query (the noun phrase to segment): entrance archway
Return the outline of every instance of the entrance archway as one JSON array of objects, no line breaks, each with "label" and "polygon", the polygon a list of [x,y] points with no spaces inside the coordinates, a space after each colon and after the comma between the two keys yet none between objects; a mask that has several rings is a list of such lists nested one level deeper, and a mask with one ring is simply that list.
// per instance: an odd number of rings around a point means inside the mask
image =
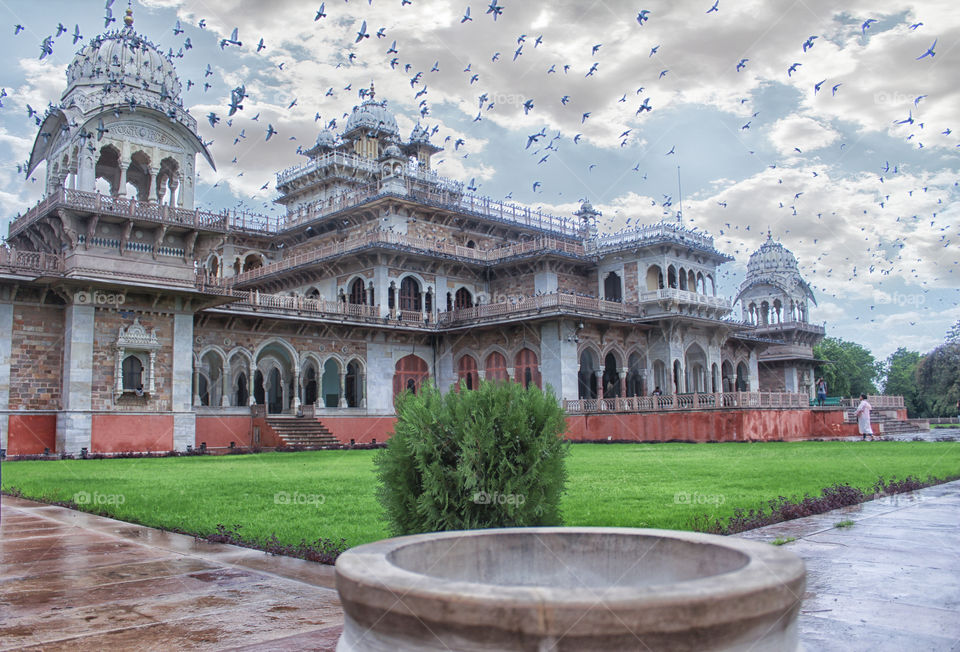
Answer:
[{"label": "entrance archway", "polygon": [[578,395],[580,399],[594,399],[598,397],[597,388],[597,379],[596,375],[597,367],[597,361],[595,356],[591,350],[585,350],[581,353],[580,360],[580,367],[578,375]]},{"label": "entrance archway", "polygon": [[267,396],[267,412],[273,414],[283,413],[283,394],[282,377],[279,369],[273,367],[268,374]]},{"label": "entrance archway", "polygon": [[395,367],[394,382],[394,398],[404,391],[419,392],[423,382],[427,380],[429,376],[429,372],[427,364],[424,360],[414,354],[410,354],[398,360]]},{"label": "entrance archway", "polygon": [[604,394],[604,398],[613,398],[621,396],[621,386],[616,356],[611,352],[606,355],[604,362],[603,380]]}]

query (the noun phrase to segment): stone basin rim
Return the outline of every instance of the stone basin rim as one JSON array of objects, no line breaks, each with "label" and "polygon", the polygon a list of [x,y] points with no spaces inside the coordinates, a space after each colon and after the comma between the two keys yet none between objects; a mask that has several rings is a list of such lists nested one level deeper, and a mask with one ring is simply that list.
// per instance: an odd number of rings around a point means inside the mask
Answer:
[{"label": "stone basin rim", "polygon": [[[425,608],[431,603],[450,600],[475,604],[481,612],[484,607],[503,607],[507,605],[538,610],[548,603],[560,609],[589,608],[600,603],[608,610],[630,612],[647,609],[649,614],[666,610],[696,611],[699,604],[711,603],[721,598],[731,600],[748,598],[757,614],[776,610],[799,598],[789,587],[800,582],[800,593],[805,572],[803,562],[793,554],[766,543],[674,530],[590,527],[550,527],[546,528],[513,528],[455,531],[404,536],[359,546],[341,555],[336,564],[338,589],[345,600],[350,601],[350,584],[361,585],[369,589],[382,589],[389,603],[400,591],[404,595],[405,608],[414,608],[415,603]],[[495,536],[499,534],[555,535],[604,534],[637,536],[675,540],[734,550],[748,557],[744,565],[729,571],[670,583],[571,590],[566,587],[497,584],[454,579],[407,570],[390,562],[390,552],[423,542],[447,538]]]}]

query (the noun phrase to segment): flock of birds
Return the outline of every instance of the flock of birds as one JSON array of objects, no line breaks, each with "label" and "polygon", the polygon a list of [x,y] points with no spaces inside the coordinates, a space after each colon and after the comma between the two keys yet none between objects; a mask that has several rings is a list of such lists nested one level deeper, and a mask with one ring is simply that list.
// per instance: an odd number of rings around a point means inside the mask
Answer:
[{"label": "flock of birds", "polygon": [[[336,64],[337,68],[354,64],[371,42],[391,43],[383,53],[390,72],[406,75],[421,120],[426,121],[431,115],[428,92],[428,79],[450,64],[437,60],[429,67],[402,60],[401,47],[384,26],[373,29],[366,19],[355,18],[360,23],[344,47],[343,60]],[[864,245],[875,263],[865,270],[849,265],[851,255],[842,261],[826,262],[838,257],[835,252],[826,251],[807,267],[812,276],[822,275],[821,290],[830,291],[835,280],[834,269],[850,270],[846,281],[851,281],[864,272],[890,275],[907,264],[897,252],[903,249],[905,236],[891,242],[870,233],[865,229]],[[250,96],[244,82],[230,90],[229,100],[221,111],[211,110],[205,117],[211,129],[222,129],[221,123],[235,130],[231,136],[234,147],[244,146],[231,162],[238,165],[242,153],[255,151],[258,142],[267,142],[281,133],[269,120],[264,127],[260,112],[235,126],[233,122],[243,115],[244,103]],[[656,94],[643,84],[624,90],[616,103],[633,107],[626,113],[631,122],[623,125],[618,138],[619,148],[623,149],[640,141],[634,134],[642,131],[641,117],[652,114],[656,105]],[[545,126],[533,133],[526,134],[521,145],[522,150],[537,160],[536,166],[548,164],[563,144],[579,145],[584,135],[583,129],[571,135]],[[586,63],[552,63],[545,71],[546,75],[562,78],[572,74],[590,78],[601,74],[604,42],[592,44]],[[545,42],[544,34],[519,33],[512,51],[494,51],[489,54],[490,63],[515,62],[537,50]],[[718,231],[723,241],[739,255],[749,253],[749,242],[757,240],[748,234],[751,226],[727,222]],[[652,207],[659,207],[661,219],[675,219],[681,223],[686,219],[673,193],[657,193],[662,199],[650,199]],[[788,191],[784,200],[779,201],[779,208],[787,211],[783,224],[797,228],[803,191]],[[558,93],[557,100],[563,110],[576,111],[574,123],[585,126],[602,107],[575,110],[576,103],[569,93]],[[816,47],[820,35],[811,35],[796,45],[800,56],[784,72],[789,79],[806,64],[804,56]],[[489,91],[477,91],[474,123],[481,122],[497,105],[498,97]],[[928,229],[939,229],[943,247],[951,247],[951,236],[956,236],[956,226],[938,219],[938,212],[932,213]],[[443,139],[448,156],[469,157],[469,145],[463,137],[450,134]],[[194,45],[178,19],[172,28],[173,38],[185,38],[176,52],[170,47],[168,57],[181,59]],[[466,89],[482,88],[484,69],[469,62],[462,69]],[[215,87],[217,73],[209,62],[199,83],[188,78],[185,85],[188,93],[195,85],[206,93]],[[639,226],[639,218],[612,216],[601,224],[602,229],[627,231]],[[53,54],[54,45],[61,36],[71,31],[60,22],[54,33],[41,41],[39,58],[43,60]],[[632,20],[641,34],[657,19],[657,10],[639,9]],[[843,81],[824,78],[813,85],[812,92],[815,96],[829,88],[831,97],[842,92]],[[219,38],[219,50],[243,49],[238,28],[234,27],[229,37]],[[925,215],[898,216],[897,221],[904,224],[905,232],[914,231],[929,220]],[[539,98],[527,97],[514,100],[526,115],[537,115]],[[494,22],[504,16],[505,8],[498,0],[490,0],[484,15]],[[886,180],[900,173],[898,165],[885,162],[877,176],[881,189]],[[895,125],[922,130],[926,125],[914,117],[913,108],[904,119],[894,121]],[[327,3],[323,2],[308,15],[319,27],[328,17]],[[629,171],[637,174],[638,183],[648,180],[642,164],[659,165],[648,156],[646,161],[639,161]],[[313,121],[328,129],[336,129],[339,119],[347,118],[348,113],[325,121],[317,110]],[[936,37],[927,49],[916,56],[916,60],[935,60],[938,41]],[[730,63],[737,74],[747,70],[751,62],[750,56],[743,56]],[[105,0],[104,28],[117,20],[113,15],[114,0]],[[337,98],[341,92],[353,92],[352,83],[340,90],[329,87],[323,96]],[[880,190],[875,201],[881,210],[892,200],[889,194]],[[534,196],[544,193],[544,179],[534,179],[530,187]],[[463,25],[478,19],[467,5],[459,21]],[[867,17],[860,26],[860,33],[865,36],[878,20]],[[713,0],[704,13],[708,16],[721,13],[720,0]],[[262,36],[250,49],[257,55],[269,48]],[[247,136],[247,131],[256,124],[261,125],[262,141]],[[923,261],[917,260],[911,270],[917,283],[927,284],[918,271]],[[654,43],[645,58],[663,57],[660,43]],[[753,122],[760,112],[754,112],[751,118],[739,127],[739,132],[746,132],[754,127]],[[27,104],[28,117],[38,125],[42,121],[39,113]],[[72,43],[75,47],[83,39],[78,23],[72,32]],[[299,106],[297,96],[284,103],[290,115]],[[271,184],[269,179],[249,199],[258,200]],[[481,185],[474,176],[466,185],[467,191],[476,192]],[[663,67],[653,81],[665,80],[671,72],[669,67]],[[664,158],[677,155],[676,144],[662,150]],[[371,90],[362,87],[356,91],[362,101],[370,96]],[[906,137],[922,148],[918,132],[914,131]],[[441,130],[441,124],[424,128],[427,133],[435,135]],[[599,165],[589,162],[586,171],[587,179]],[[927,96],[919,94],[913,103],[916,110]],[[14,37],[25,31],[24,25],[16,24],[14,28]],[[201,30],[207,29],[205,19],[199,19],[195,26]],[[101,120],[96,134],[101,138],[106,130]],[[909,24],[910,31],[921,29],[923,22]],[[829,212],[826,219],[842,219],[846,217]],[[271,63],[282,73],[286,62]],[[399,0],[401,10],[415,0]],[[816,221],[823,223],[824,211],[816,212]],[[728,201],[716,200],[717,207],[725,209]],[[6,89],[0,89],[0,108],[6,93]],[[781,163],[771,163],[768,170],[776,170]],[[952,129],[946,128],[938,133],[949,136]],[[948,265],[945,273],[954,274],[953,265]],[[303,153],[303,146],[297,146],[296,153]],[[799,147],[794,147],[796,154],[804,154]],[[511,191],[503,199],[510,200],[513,195]],[[204,143],[208,146],[214,144],[212,138]],[[926,194],[927,187],[915,191]],[[295,141],[297,136],[289,135],[288,140]],[[338,15],[337,19],[343,21],[348,17]],[[840,143],[841,152],[847,143]],[[814,177],[821,173],[811,170]],[[238,207],[247,201],[240,199]],[[777,186],[784,183],[779,177]],[[944,203],[941,196],[936,203]],[[743,98],[741,104],[751,101]],[[220,180],[212,186],[219,187]]]}]

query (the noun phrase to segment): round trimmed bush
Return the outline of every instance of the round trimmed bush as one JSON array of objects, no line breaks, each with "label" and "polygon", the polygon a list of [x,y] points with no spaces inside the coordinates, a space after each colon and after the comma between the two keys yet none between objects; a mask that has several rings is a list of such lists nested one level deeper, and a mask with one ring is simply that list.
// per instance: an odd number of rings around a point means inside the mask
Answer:
[{"label": "round trimmed bush", "polygon": [[397,422],[387,446],[375,458],[379,482],[378,495],[393,535],[400,535],[435,531],[500,527],[561,525],[560,500],[566,481],[565,457],[570,445],[561,436],[565,429],[564,413],[551,392],[510,382],[481,382],[476,390],[451,391],[444,395],[426,383],[419,394],[405,392],[396,398]]}]

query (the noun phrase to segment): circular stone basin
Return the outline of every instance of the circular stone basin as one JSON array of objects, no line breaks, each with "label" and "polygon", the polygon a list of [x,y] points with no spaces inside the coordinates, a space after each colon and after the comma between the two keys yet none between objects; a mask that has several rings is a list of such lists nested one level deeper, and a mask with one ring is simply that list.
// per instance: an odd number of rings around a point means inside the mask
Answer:
[{"label": "circular stone basin", "polygon": [[665,530],[618,528],[515,528],[434,533],[394,538],[356,547],[343,553],[336,562],[336,584],[346,615],[337,652],[463,651],[720,650],[782,651],[798,649],[796,622],[805,585],[804,563],[794,554],[769,544],[705,534]]}]

